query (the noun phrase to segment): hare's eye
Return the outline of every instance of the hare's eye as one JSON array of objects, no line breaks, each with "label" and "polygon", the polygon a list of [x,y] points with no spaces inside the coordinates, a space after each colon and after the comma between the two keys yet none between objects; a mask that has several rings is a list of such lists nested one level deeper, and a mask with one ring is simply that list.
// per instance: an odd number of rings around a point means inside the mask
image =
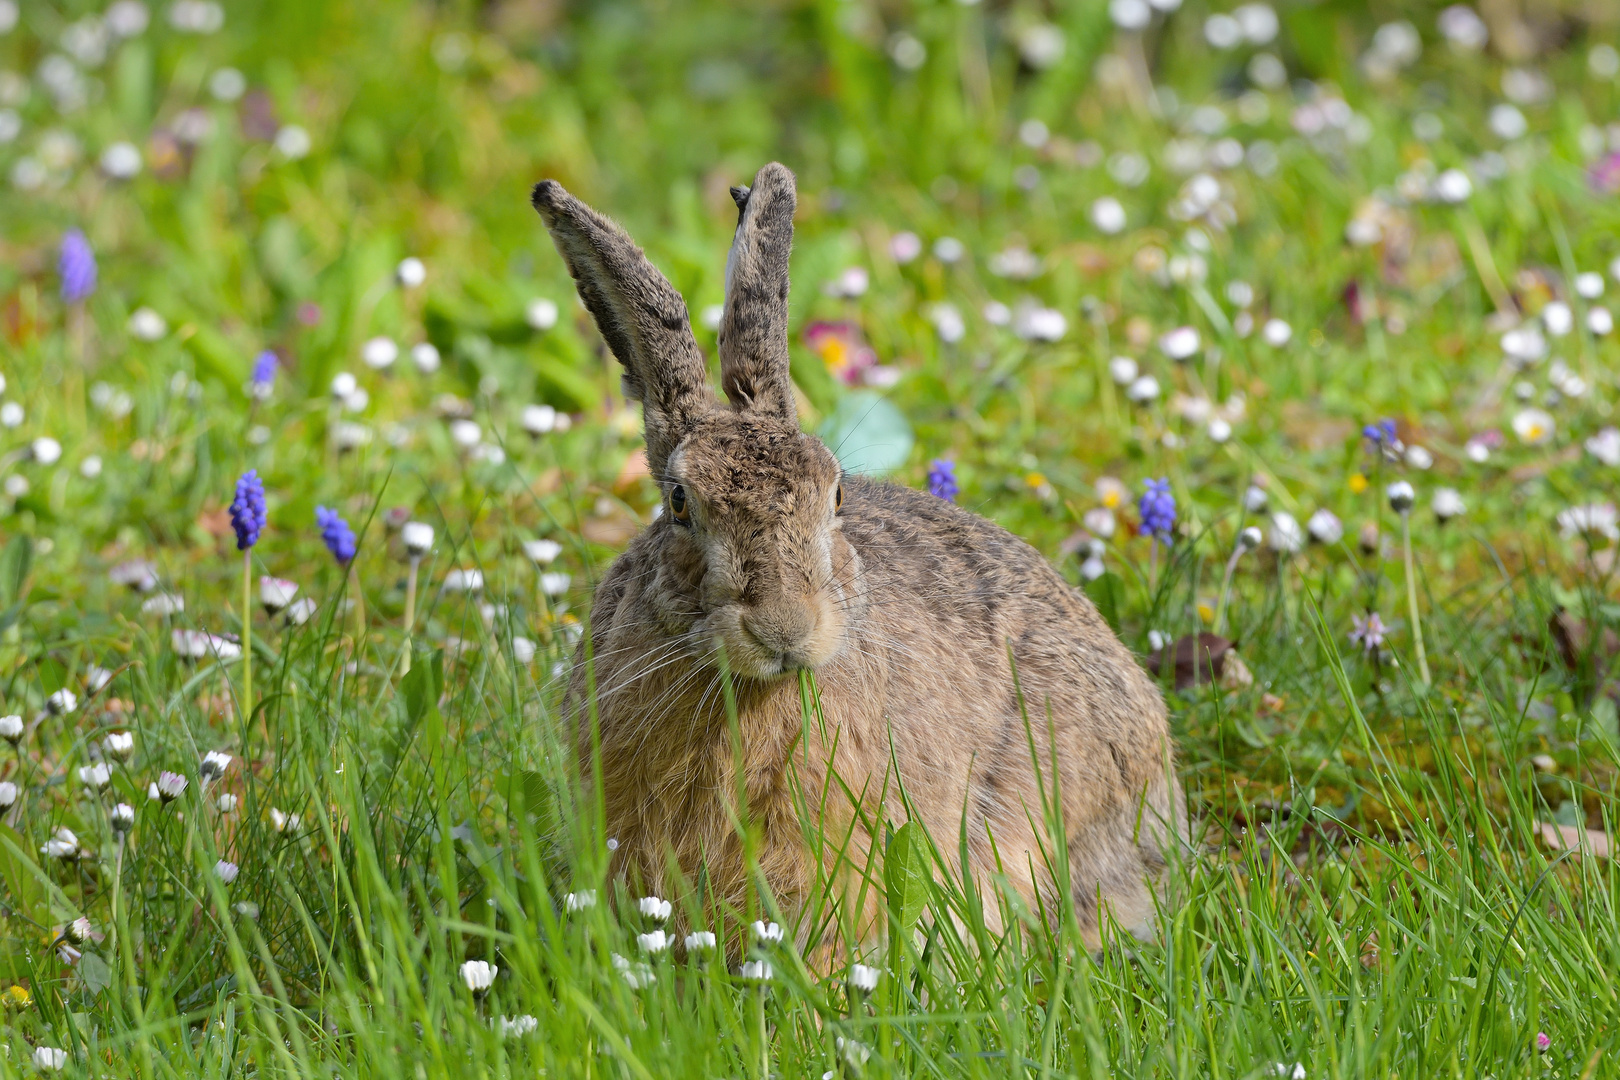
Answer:
[{"label": "hare's eye", "polygon": [[670,491],[670,507],[672,516],[677,522],[688,524],[690,520],[690,510],[683,486],[677,485]]},{"label": "hare's eye", "polygon": [[840,483],[835,490],[834,508],[835,513],[841,511],[843,499],[843,490]]}]

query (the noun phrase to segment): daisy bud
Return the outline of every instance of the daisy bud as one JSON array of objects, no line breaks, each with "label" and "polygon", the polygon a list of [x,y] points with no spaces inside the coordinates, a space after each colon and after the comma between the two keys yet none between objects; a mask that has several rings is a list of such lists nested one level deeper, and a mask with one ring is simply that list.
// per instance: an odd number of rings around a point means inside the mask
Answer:
[{"label": "daisy bud", "polygon": [[1466,511],[1466,504],[1457,490],[1447,487],[1436,491],[1433,500],[1433,509],[1437,519],[1442,523],[1461,515]]},{"label": "daisy bud", "polygon": [[552,563],[562,553],[562,545],[556,541],[548,539],[537,539],[524,542],[522,546],[526,556],[538,566],[546,566]]},{"label": "daisy bud", "polygon": [[533,438],[537,438],[554,430],[557,426],[558,413],[553,406],[542,404],[526,406],[521,413],[520,422],[524,431]]},{"label": "daisy bud", "polygon": [[656,896],[647,896],[641,898],[638,903],[638,909],[644,917],[661,923],[667,920],[672,912],[672,905],[670,901],[664,900]]},{"label": "daisy bud", "polygon": [[260,600],[268,615],[275,615],[290,605],[299,589],[297,583],[268,576],[262,576],[260,582]]},{"label": "daisy bud", "polygon": [[1314,512],[1308,520],[1306,528],[1312,540],[1325,545],[1336,543],[1343,537],[1343,526],[1339,519],[1330,511],[1324,508]]},{"label": "daisy bud", "polygon": [[20,741],[25,731],[25,725],[20,715],[0,716],[0,737],[14,745]]},{"label": "daisy bud", "polygon": [[98,762],[94,764],[80,767],[77,774],[80,781],[85,787],[94,791],[99,791],[109,783],[111,775],[110,768],[106,762]]},{"label": "daisy bud", "polygon": [[406,288],[416,288],[424,283],[426,276],[426,267],[420,258],[412,256],[404,259],[396,267],[395,278],[400,286]]},{"label": "daisy bud", "polygon": [[115,832],[126,833],[132,829],[135,821],[135,812],[133,807],[125,803],[117,803],[109,813],[110,823]]},{"label": "daisy bud", "polygon": [[765,960],[753,960],[744,962],[739,969],[739,974],[744,980],[754,982],[767,982],[773,978],[773,970],[770,963]]},{"label": "daisy bud", "polygon": [[153,785],[159,799],[164,803],[168,803],[178,798],[182,795],[188,784],[187,778],[179,774],[164,770]]},{"label": "daisy bud", "polygon": [[1243,551],[1248,551],[1259,547],[1263,540],[1262,530],[1256,526],[1250,525],[1241,531],[1238,538],[1238,550]]},{"label": "daisy bud", "polygon": [[497,966],[481,960],[465,961],[460,968],[460,977],[469,990],[476,994],[485,993],[491,988],[499,970]]},{"label": "daisy bud", "polygon": [[420,522],[408,522],[401,528],[401,538],[408,554],[414,557],[424,556],[432,548],[436,533],[431,525]]},{"label": "daisy bud", "polygon": [[1389,485],[1385,492],[1391,507],[1395,512],[1404,514],[1409,511],[1415,502],[1415,492],[1411,484],[1405,481],[1398,481]]}]

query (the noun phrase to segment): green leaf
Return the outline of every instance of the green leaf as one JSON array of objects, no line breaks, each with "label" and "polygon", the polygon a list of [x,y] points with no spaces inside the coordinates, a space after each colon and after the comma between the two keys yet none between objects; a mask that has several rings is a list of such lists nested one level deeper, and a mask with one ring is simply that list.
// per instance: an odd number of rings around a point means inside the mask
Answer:
[{"label": "green leaf", "polygon": [[817,433],[834,453],[847,471],[882,476],[905,463],[912,449],[914,438],[909,423],[897,407],[873,391],[863,390],[846,395],[822,424]]},{"label": "green leaf", "polygon": [[106,961],[94,952],[86,951],[81,956],[77,964],[79,979],[92,994],[99,994],[111,984],[112,978],[111,968]]},{"label": "green leaf", "polygon": [[401,695],[411,727],[417,727],[427,718],[437,712],[442,661],[440,651],[417,649],[410,671],[401,680]]},{"label": "green leaf", "polygon": [[1124,602],[1125,589],[1123,580],[1116,574],[1110,571],[1103,574],[1085,585],[1084,590],[1096,606],[1099,612],[1116,634],[1120,632],[1120,610]]},{"label": "green leaf", "polygon": [[917,922],[926,904],[930,874],[926,841],[917,822],[909,822],[894,833],[885,850],[884,872],[888,904],[891,916],[901,932],[907,931]]},{"label": "green leaf", "polygon": [[223,334],[205,325],[196,325],[184,342],[185,349],[194,357],[199,375],[204,377],[204,381],[212,381],[239,397],[248,374],[247,361]]},{"label": "green leaf", "polygon": [[582,411],[600,400],[601,392],[596,382],[588,376],[559,361],[551,359],[541,359],[534,363],[538,397],[543,401],[565,411],[574,412]]},{"label": "green leaf", "polygon": [[10,607],[20,600],[32,562],[33,547],[31,537],[18,533],[0,553],[0,606]]},{"label": "green leaf", "polygon": [[49,925],[52,921],[52,914],[46,890],[39,879],[40,873],[38,866],[28,861],[29,844],[22,836],[9,826],[0,825],[0,837],[9,843],[0,843],[0,878],[4,883],[9,896],[8,903],[37,925]]},{"label": "green leaf", "polygon": [[536,819],[539,833],[548,832],[555,818],[553,794],[542,773],[530,770],[515,770],[502,778],[502,786],[507,799],[509,810],[524,813]]}]

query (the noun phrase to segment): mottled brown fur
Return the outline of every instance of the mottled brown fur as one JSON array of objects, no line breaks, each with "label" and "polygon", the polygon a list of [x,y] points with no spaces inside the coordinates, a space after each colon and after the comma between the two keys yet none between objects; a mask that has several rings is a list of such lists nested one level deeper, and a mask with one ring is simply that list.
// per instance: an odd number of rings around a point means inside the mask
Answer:
[{"label": "mottled brown fur", "polygon": [[[1094,942],[1101,903],[1126,927],[1147,928],[1169,849],[1186,828],[1164,705],[1156,687],[1083,595],[1064,581],[1033,548],[992,523],[929,494],[844,474],[829,449],[797,428],[787,370],[787,263],[793,199],[792,173],[773,163],[736,195],[741,211],[720,341],[725,404],[707,386],[679,297],[620,230],[549,182],[536,189],[536,203],[645,407],[650,459],[667,509],[610,568],[597,590],[587,651],[582,647],[569,694],[585,769],[591,770],[587,674],[594,681],[608,832],[619,840],[613,867],[640,888],[672,896],[701,875],[714,897],[741,907],[750,886],[736,827],[739,778],[758,837],[760,872],[787,911],[808,902],[819,875],[793,795],[798,784],[813,805],[833,774],[822,830],[861,867],[872,842],[867,825],[906,821],[900,791],[944,851],[953,854],[965,813],[969,874],[986,888],[997,873],[1033,908],[1054,898],[1031,739],[1050,797],[1056,777],[1077,915]],[[826,720],[802,740],[801,668],[813,670]],[[734,677],[737,733],[730,730],[719,664],[721,650]],[[690,520],[677,521],[677,486]]]}]

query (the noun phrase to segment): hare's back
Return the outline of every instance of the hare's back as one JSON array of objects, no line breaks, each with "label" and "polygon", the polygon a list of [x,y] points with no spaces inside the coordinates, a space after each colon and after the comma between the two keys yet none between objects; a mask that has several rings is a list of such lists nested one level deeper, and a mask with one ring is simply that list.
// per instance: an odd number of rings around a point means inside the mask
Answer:
[{"label": "hare's back", "polygon": [[1025,615],[1079,623],[1113,637],[1089,600],[1065,581],[1035,548],[1001,527],[946,500],[910,488],[856,478],[845,482],[844,534],[861,557],[871,593],[891,605],[908,595],[924,603],[916,612],[951,621],[969,619],[986,634],[1007,627]]},{"label": "hare's back", "polygon": [[861,557],[868,599],[869,644],[898,641],[911,656],[952,657],[952,670],[965,676],[970,669],[978,675],[971,683],[1004,701],[1010,644],[1024,700],[1053,708],[1060,729],[1077,720],[1100,736],[1104,730],[1145,746],[1152,744],[1163,725],[1164,708],[1155,686],[1084,594],[1069,584],[1032,546],[995,524],[928,492],[856,479],[846,483],[844,534]]}]

